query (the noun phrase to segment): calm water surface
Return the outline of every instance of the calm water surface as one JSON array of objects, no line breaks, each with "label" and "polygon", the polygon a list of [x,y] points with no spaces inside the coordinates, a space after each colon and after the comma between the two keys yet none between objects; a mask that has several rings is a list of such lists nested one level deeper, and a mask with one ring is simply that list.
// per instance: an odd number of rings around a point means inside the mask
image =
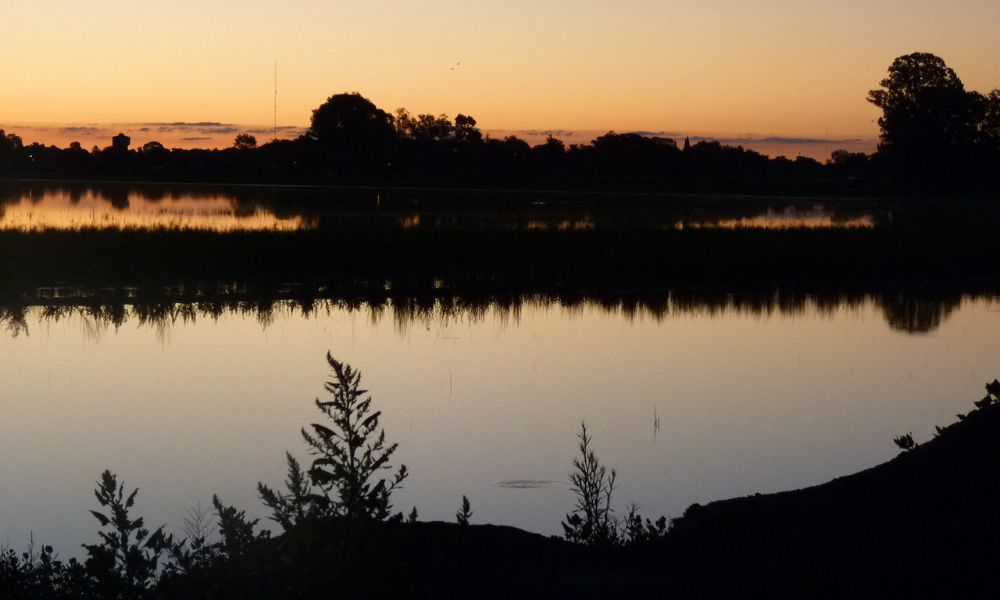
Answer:
[{"label": "calm water surface", "polygon": [[216,494],[256,516],[265,516],[254,490],[258,480],[274,485],[283,481],[285,450],[306,459],[298,429],[320,416],[312,403],[327,376],[326,350],[361,369],[390,436],[413,475],[393,502],[399,511],[417,507],[422,519],[452,519],[463,493],[471,499],[476,522],[503,523],[552,534],[574,502],[566,481],[581,420],[586,420],[601,459],[620,470],[619,508],[635,500],[647,515],[678,516],[690,503],[816,484],[876,464],[897,454],[891,437],[910,431],[919,442],[982,396],[982,385],[1000,374],[1000,304],[986,299],[964,299],[937,327],[919,335],[892,328],[880,307],[870,302],[823,309],[809,303],[797,312],[670,311],[658,318],[586,306],[571,309],[536,301],[513,311],[432,313],[419,320],[331,306],[308,315],[285,307],[263,321],[251,313],[143,323],[133,317],[118,327],[76,313],[56,319],[29,308],[22,327],[0,330],[0,406],[0,541],[24,548],[30,533],[66,554],[78,554],[79,543],[95,541],[92,487],[100,471],[108,467],[141,489],[138,507],[149,523],[179,527],[184,510]]}]

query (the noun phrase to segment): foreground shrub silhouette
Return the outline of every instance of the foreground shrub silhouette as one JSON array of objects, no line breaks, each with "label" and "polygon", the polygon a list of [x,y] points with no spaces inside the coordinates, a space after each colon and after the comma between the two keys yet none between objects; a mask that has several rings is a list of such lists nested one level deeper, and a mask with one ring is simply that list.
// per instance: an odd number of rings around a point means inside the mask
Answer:
[{"label": "foreground shrub silhouette", "polygon": [[460,525],[466,526],[469,525],[471,516],[473,515],[473,511],[471,509],[471,505],[467,497],[463,494],[461,508],[456,513],[456,522]]},{"label": "foreground shrub silhouette", "polygon": [[912,433],[907,433],[894,438],[893,437],[893,442],[901,449],[905,451],[913,449],[917,445],[912,436]]},{"label": "foreground shrub silhouette", "polygon": [[195,507],[190,507],[183,518],[183,530],[185,538],[171,548],[169,560],[166,570],[173,573],[187,573],[195,569],[207,566],[215,555],[215,546],[209,542],[209,538],[217,527],[212,521],[212,512],[199,503]]},{"label": "foreground shrub silhouette", "polygon": [[326,508],[330,505],[326,502],[319,503],[315,497],[311,483],[308,476],[301,468],[300,463],[289,453],[285,453],[288,466],[288,475],[285,480],[287,493],[283,494],[271,489],[262,483],[258,483],[258,493],[261,499],[272,511],[272,520],[280,524],[286,531],[297,524],[322,515],[323,511],[320,507]]},{"label": "foreground shrub silhouette", "polygon": [[[571,515],[582,530],[588,504],[599,523],[603,520],[610,551],[502,526],[417,522],[415,508],[410,522],[318,518],[294,524],[279,537],[255,532],[256,521],[213,496],[219,539],[209,543],[210,529],[198,508],[185,523],[186,540],[162,553],[171,540],[160,531],[140,535],[143,520],[130,517],[137,491],[129,494],[110,472],[103,473],[97,490],[103,543],[93,546],[105,562],[61,562],[48,545],[20,554],[0,547],[0,600],[168,599],[279,598],[346,597],[518,597],[722,597],[773,598],[777,588],[783,597],[837,598],[932,597],[998,597],[1000,582],[994,575],[1000,522],[993,518],[1000,494],[995,474],[1000,466],[1000,381],[987,384],[987,396],[959,422],[940,429],[936,438],[884,464],[810,488],[693,505],[675,521],[641,519],[634,503],[620,519],[611,510],[616,474],[599,462],[585,426],[572,478],[578,494],[588,492]],[[119,557],[132,558],[133,585],[127,590]],[[175,558],[180,550],[198,558],[184,565]],[[465,497],[459,515],[472,516]],[[301,483],[310,477],[296,466]]]},{"label": "foreground shrub silhouette", "polygon": [[573,491],[577,497],[575,508],[566,518],[562,525],[567,540],[592,546],[602,546],[613,545],[619,543],[618,523],[611,505],[613,493],[616,487],[616,471],[601,464],[595,453],[590,447],[591,440],[584,422],[581,427],[579,451],[581,455],[572,462],[575,469],[569,476]]},{"label": "foreground shrub silhouette", "polygon": [[974,403],[977,408],[984,408],[996,405],[1000,405],[1000,380],[994,379],[994,381],[986,384],[986,388],[987,394],[980,400]]},{"label": "foreground shrub silhouette", "polygon": [[562,523],[565,540],[593,547],[603,547],[638,544],[662,537],[667,534],[667,518],[662,516],[655,521],[640,516],[638,504],[631,503],[625,517],[621,520],[615,515],[612,503],[614,492],[617,487],[617,472],[602,465],[590,445],[592,440],[584,422],[578,435],[580,456],[572,460],[575,471],[569,475],[573,491],[577,497],[575,508]]},{"label": "foreground shrub silhouette", "polygon": [[[334,398],[325,402],[316,399],[316,407],[334,423],[332,427],[317,423],[311,424],[312,432],[303,428],[302,435],[315,458],[308,472],[308,482],[295,458],[288,454],[289,474],[286,482],[289,492],[281,494],[262,484],[258,485],[260,496],[273,513],[273,518],[286,528],[307,518],[338,516],[353,520],[386,520],[391,514],[390,496],[408,476],[407,466],[401,465],[389,479],[378,476],[384,471],[391,471],[390,459],[398,447],[397,443],[387,444],[385,431],[379,427],[380,411],[372,411],[372,398],[360,386],[361,373],[327,353],[327,359],[335,378],[325,384],[325,388]],[[314,485],[320,492],[312,491]]]},{"label": "foreground shrub silhouette", "polygon": [[252,544],[256,540],[261,540],[269,538],[269,532],[263,531],[255,534],[254,530],[258,522],[258,519],[248,520],[245,513],[231,506],[224,505],[217,495],[213,495],[213,503],[218,519],[218,529],[221,539],[217,546],[217,550],[224,556],[230,558],[240,557],[246,554]]},{"label": "foreground shrub silhouette", "polygon": [[173,536],[164,534],[162,526],[151,532],[145,528],[143,517],[133,519],[129,513],[134,504],[138,487],[126,496],[124,483],[119,483],[116,476],[106,469],[102,474],[94,493],[103,511],[89,511],[100,523],[102,529],[99,533],[101,544],[84,545],[88,554],[86,568],[96,581],[97,591],[106,597],[127,599],[140,598],[155,582],[161,563],[161,559],[174,544]]},{"label": "foreground shrub silhouette", "polygon": [[668,530],[668,522],[665,516],[660,516],[655,522],[648,518],[643,518],[639,513],[639,507],[634,503],[629,506],[628,511],[623,520],[622,535],[623,542],[627,545],[649,542],[665,536]]},{"label": "foreground shrub silhouette", "polygon": [[92,585],[83,566],[75,559],[64,562],[59,559],[51,546],[43,545],[36,552],[33,535],[28,549],[19,555],[12,548],[0,547],[0,598],[9,599],[82,599],[92,597]]}]

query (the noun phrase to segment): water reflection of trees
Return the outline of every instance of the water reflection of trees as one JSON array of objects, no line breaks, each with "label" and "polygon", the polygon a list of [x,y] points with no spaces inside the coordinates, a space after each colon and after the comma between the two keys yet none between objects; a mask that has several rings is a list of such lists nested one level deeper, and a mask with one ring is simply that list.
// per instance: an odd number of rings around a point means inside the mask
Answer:
[{"label": "water reflection of trees", "polygon": [[813,314],[830,315],[840,310],[859,310],[870,305],[880,310],[889,326],[908,333],[923,333],[935,330],[967,299],[994,300],[995,296],[982,294],[933,296],[898,293],[778,293],[734,294],[676,291],[671,293],[630,295],[544,294],[473,296],[377,296],[342,298],[305,295],[295,298],[221,298],[193,301],[165,297],[155,300],[87,300],[79,296],[30,304],[0,305],[0,328],[12,337],[29,334],[29,321],[54,323],[70,319],[80,320],[91,336],[98,337],[106,329],[117,329],[129,323],[152,327],[163,333],[175,324],[193,324],[202,319],[215,321],[227,315],[255,319],[264,329],[281,318],[305,318],[341,311],[365,314],[374,325],[389,318],[402,334],[415,325],[426,326],[458,322],[475,323],[490,319],[506,323],[517,323],[525,309],[559,308],[571,316],[595,309],[630,321],[645,320],[656,322],[683,316],[718,318],[734,315],[756,318]]},{"label": "water reflection of trees", "polygon": [[895,329],[911,332],[929,332],[936,329],[960,306],[962,299],[959,295],[937,298],[932,300],[899,294],[883,296],[881,305],[886,321]]}]

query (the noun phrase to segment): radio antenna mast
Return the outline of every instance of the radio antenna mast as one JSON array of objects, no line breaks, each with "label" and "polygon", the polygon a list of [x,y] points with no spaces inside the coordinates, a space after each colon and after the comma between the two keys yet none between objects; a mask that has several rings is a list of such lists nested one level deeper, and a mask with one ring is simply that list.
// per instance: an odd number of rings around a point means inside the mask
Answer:
[{"label": "radio antenna mast", "polygon": [[276,59],[274,62],[274,105],[273,140],[277,142],[277,112],[278,90],[278,62]]}]

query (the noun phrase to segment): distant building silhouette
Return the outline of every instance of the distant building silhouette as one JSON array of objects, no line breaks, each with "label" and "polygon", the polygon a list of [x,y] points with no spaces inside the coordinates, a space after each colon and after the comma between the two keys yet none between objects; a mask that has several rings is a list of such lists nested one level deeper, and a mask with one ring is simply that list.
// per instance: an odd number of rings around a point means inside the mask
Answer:
[{"label": "distant building silhouette", "polygon": [[130,137],[125,135],[124,133],[120,133],[112,138],[112,149],[116,152],[127,152],[129,148],[131,141]]}]

